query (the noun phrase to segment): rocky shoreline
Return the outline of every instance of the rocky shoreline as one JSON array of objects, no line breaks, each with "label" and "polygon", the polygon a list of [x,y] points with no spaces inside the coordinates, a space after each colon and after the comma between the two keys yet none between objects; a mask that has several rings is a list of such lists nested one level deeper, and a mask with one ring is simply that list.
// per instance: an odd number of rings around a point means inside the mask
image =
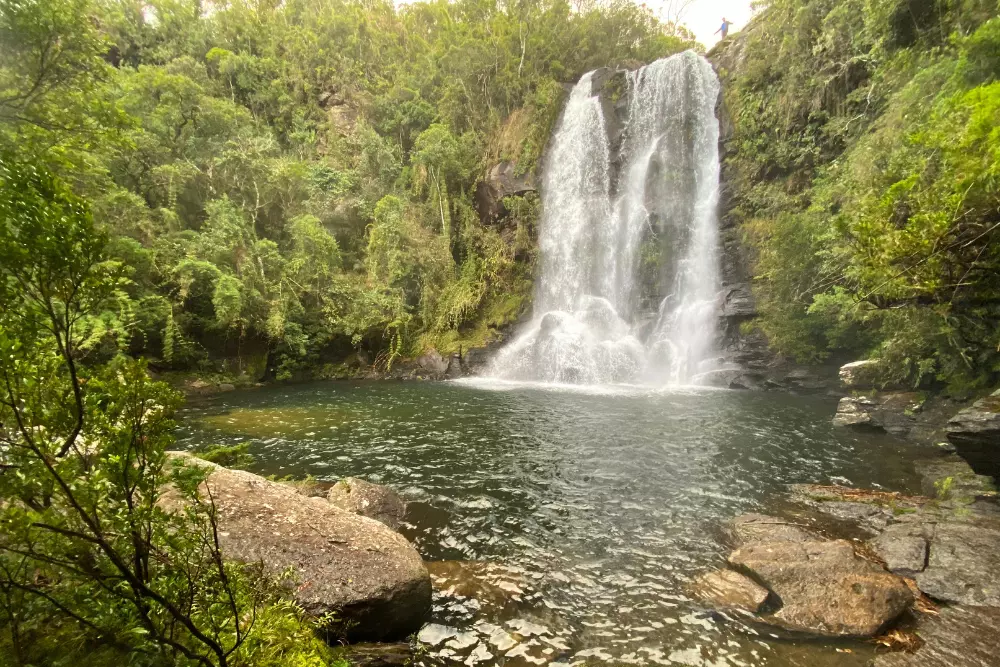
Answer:
[{"label": "rocky shoreline", "polygon": [[[835,486],[798,485],[790,489],[788,509],[778,516],[744,515],[732,520],[731,531],[736,548],[727,560],[728,569],[705,574],[695,585],[695,593],[713,607],[750,614],[762,623],[812,635],[890,638],[880,643],[906,649],[877,656],[873,667],[932,665],[983,667],[995,664],[1000,647],[1000,509],[995,502],[996,492],[991,479],[975,475],[965,463],[954,457],[925,469],[924,486],[938,489],[937,499]],[[941,483],[957,477],[977,481],[975,485],[954,486]]]},{"label": "rocky shoreline", "polygon": [[839,486],[796,485],[789,489],[785,511],[775,516],[749,514],[734,518],[728,529],[734,549],[721,570],[705,573],[693,586],[693,594],[711,607],[748,616],[762,624],[814,636],[879,637],[878,644],[894,648],[875,657],[872,667],[987,667],[1000,664],[1000,514],[994,477],[1000,472],[1000,392],[965,405],[915,392],[874,390],[865,377],[871,361],[847,363],[840,371],[841,386],[851,394],[842,398],[832,422],[838,427],[882,431],[910,441],[940,445],[942,456],[913,463],[922,480],[923,497]]}]

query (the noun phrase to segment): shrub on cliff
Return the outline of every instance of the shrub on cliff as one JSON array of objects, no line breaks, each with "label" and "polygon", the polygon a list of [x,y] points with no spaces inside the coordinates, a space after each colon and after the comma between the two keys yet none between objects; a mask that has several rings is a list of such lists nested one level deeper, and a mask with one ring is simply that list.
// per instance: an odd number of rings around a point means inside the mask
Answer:
[{"label": "shrub on cliff", "polygon": [[759,323],[777,348],[805,360],[819,359],[838,349],[880,358],[885,383],[943,381],[955,388],[991,385],[1000,373],[1000,188],[998,51],[1000,47],[1000,22],[995,1],[913,2],[906,0],[775,0],[760,15],[737,46],[745,60],[728,72],[727,98],[734,115],[734,137],[727,167],[735,185],[735,211],[757,252],[756,287],[762,314]]}]

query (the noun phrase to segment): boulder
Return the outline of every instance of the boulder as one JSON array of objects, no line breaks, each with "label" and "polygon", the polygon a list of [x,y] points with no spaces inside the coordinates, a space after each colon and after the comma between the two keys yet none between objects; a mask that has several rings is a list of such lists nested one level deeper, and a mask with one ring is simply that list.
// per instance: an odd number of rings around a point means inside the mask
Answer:
[{"label": "boulder", "polygon": [[817,533],[807,528],[788,520],[766,515],[748,513],[737,517],[730,523],[729,530],[734,542],[739,546],[762,543],[779,542],[803,542],[821,539]]},{"label": "boulder", "polygon": [[928,545],[927,530],[933,531],[933,526],[916,523],[902,523],[889,526],[869,543],[876,555],[884,561],[888,570],[899,575],[912,578],[925,569],[927,561]]},{"label": "boulder", "polygon": [[326,496],[328,501],[343,510],[374,519],[396,531],[405,518],[406,502],[392,488],[350,477],[341,479],[329,491]]},{"label": "boulder", "polygon": [[880,655],[873,661],[873,667],[996,667],[1000,660],[1000,609],[987,607],[950,606],[941,609],[937,614],[920,614],[915,632],[924,643],[914,652],[896,652]]},{"label": "boulder", "polygon": [[839,372],[839,376],[841,383],[845,388],[852,389],[871,389],[874,385],[874,379],[873,375],[877,364],[876,360],[861,360],[846,364],[840,367]]},{"label": "boulder", "polygon": [[[290,487],[241,470],[230,470],[181,453],[171,453],[175,459],[206,467],[210,472],[205,483],[211,491],[217,510],[221,548],[226,558],[249,563],[259,563],[276,577],[291,568],[296,581],[290,595],[308,614],[319,617],[332,613],[345,624],[341,634],[350,641],[386,641],[400,639],[420,628],[431,608],[431,581],[420,555],[404,537],[375,520],[344,511],[321,498],[304,497]],[[181,508],[177,495],[167,490],[161,502],[168,511]]]},{"label": "boulder", "polygon": [[935,525],[930,542],[926,568],[915,577],[921,591],[935,599],[968,605],[1000,607],[1000,531],[979,525],[953,522],[946,522]]},{"label": "boulder", "polygon": [[844,397],[839,402],[837,412],[833,419],[834,426],[849,427],[862,430],[878,430],[902,437],[907,435],[918,422],[913,415],[921,409],[924,400],[919,394],[911,392],[897,392],[868,396]]},{"label": "boulder", "polygon": [[781,606],[775,613],[759,617],[765,621],[788,629],[830,636],[874,636],[906,610],[913,603],[913,595],[904,581],[873,562],[859,557],[849,542],[842,540],[835,541],[777,542],[750,545],[733,552],[728,559],[731,565],[751,573],[780,599]]},{"label": "boulder", "polygon": [[723,569],[707,573],[698,578],[693,584],[692,591],[696,597],[716,608],[723,609],[733,609],[756,614],[764,605],[769,595],[768,591],[748,577],[730,569]]},{"label": "boulder", "polygon": [[989,396],[975,402],[972,406],[960,411],[947,423],[947,437],[954,444],[959,455],[967,461],[976,473],[1000,479],[1000,389]]}]

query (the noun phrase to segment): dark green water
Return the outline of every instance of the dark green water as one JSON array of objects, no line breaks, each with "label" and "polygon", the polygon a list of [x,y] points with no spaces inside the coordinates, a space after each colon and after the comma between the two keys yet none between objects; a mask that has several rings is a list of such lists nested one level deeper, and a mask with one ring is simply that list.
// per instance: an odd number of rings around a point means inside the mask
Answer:
[{"label": "dark green water", "polygon": [[[251,442],[260,473],[335,479],[349,475],[393,485],[411,502],[406,533],[428,561],[488,561],[486,596],[435,595],[435,621],[463,629],[522,618],[545,626],[557,639],[534,644],[529,655],[508,658],[506,664],[562,663],[696,665],[862,665],[871,657],[872,645],[782,638],[698,606],[688,595],[690,579],[722,563],[727,552],[719,528],[729,518],[746,511],[767,511],[788,483],[839,483],[916,492],[911,462],[923,453],[894,439],[835,430],[830,424],[834,399],[751,392],[627,389],[574,391],[485,383],[326,383],[225,394],[185,411],[180,434],[183,444]],[[461,580],[471,566],[449,563],[440,566]]]}]

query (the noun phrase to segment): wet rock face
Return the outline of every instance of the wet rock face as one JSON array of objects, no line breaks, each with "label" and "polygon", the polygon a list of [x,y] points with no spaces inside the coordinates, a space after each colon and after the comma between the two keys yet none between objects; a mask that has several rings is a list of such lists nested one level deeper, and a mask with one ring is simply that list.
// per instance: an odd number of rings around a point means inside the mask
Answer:
[{"label": "wet rock face", "polygon": [[693,592],[695,596],[718,609],[733,609],[752,613],[756,613],[761,610],[768,598],[770,592],[751,579],[733,570],[724,569],[708,573],[698,578],[693,585]]},{"label": "wet rock face", "polygon": [[923,645],[913,653],[898,652],[881,655],[874,660],[873,667],[995,667],[1000,657],[1000,608],[953,606],[940,609],[939,614],[920,614],[916,632],[923,641]]},{"label": "wet rock face", "polygon": [[[219,533],[223,554],[233,560],[262,564],[265,570],[277,576],[292,567],[297,581],[290,594],[307,613],[317,617],[332,613],[347,623],[341,634],[351,641],[386,641],[400,639],[417,630],[428,616],[431,605],[431,581],[421,557],[405,538],[375,520],[344,511],[321,498],[303,496],[290,487],[243,471],[227,469],[177,452],[172,457],[211,469],[206,483],[211,489],[218,513]],[[178,501],[168,491],[161,502],[167,510],[179,508]]]},{"label": "wet rock face", "polygon": [[329,491],[326,499],[333,505],[349,512],[374,519],[396,531],[405,517],[406,503],[397,493],[388,487],[372,483],[356,478],[344,478],[337,482]]},{"label": "wet rock face", "polygon": [[991,395],[976,402],[970,407],[959,412],[947,424],[947,437],[955,446],[959,455],[966,459],[977,473],[1000,479],[1000,389]]},{"label": "wet rock face", "polygon": [[779,598],[781,606],[774,614],[762,616],[762,620],[791,629],[831,636],[873,636],[894,620],[913,603],[913,594],[900,578],[886,571],[879,565],[856,555],[851,544],[843,540],[830,541],[778,542],[749,545],[734,552],[728,559],[732,566],[750,572]]}]

